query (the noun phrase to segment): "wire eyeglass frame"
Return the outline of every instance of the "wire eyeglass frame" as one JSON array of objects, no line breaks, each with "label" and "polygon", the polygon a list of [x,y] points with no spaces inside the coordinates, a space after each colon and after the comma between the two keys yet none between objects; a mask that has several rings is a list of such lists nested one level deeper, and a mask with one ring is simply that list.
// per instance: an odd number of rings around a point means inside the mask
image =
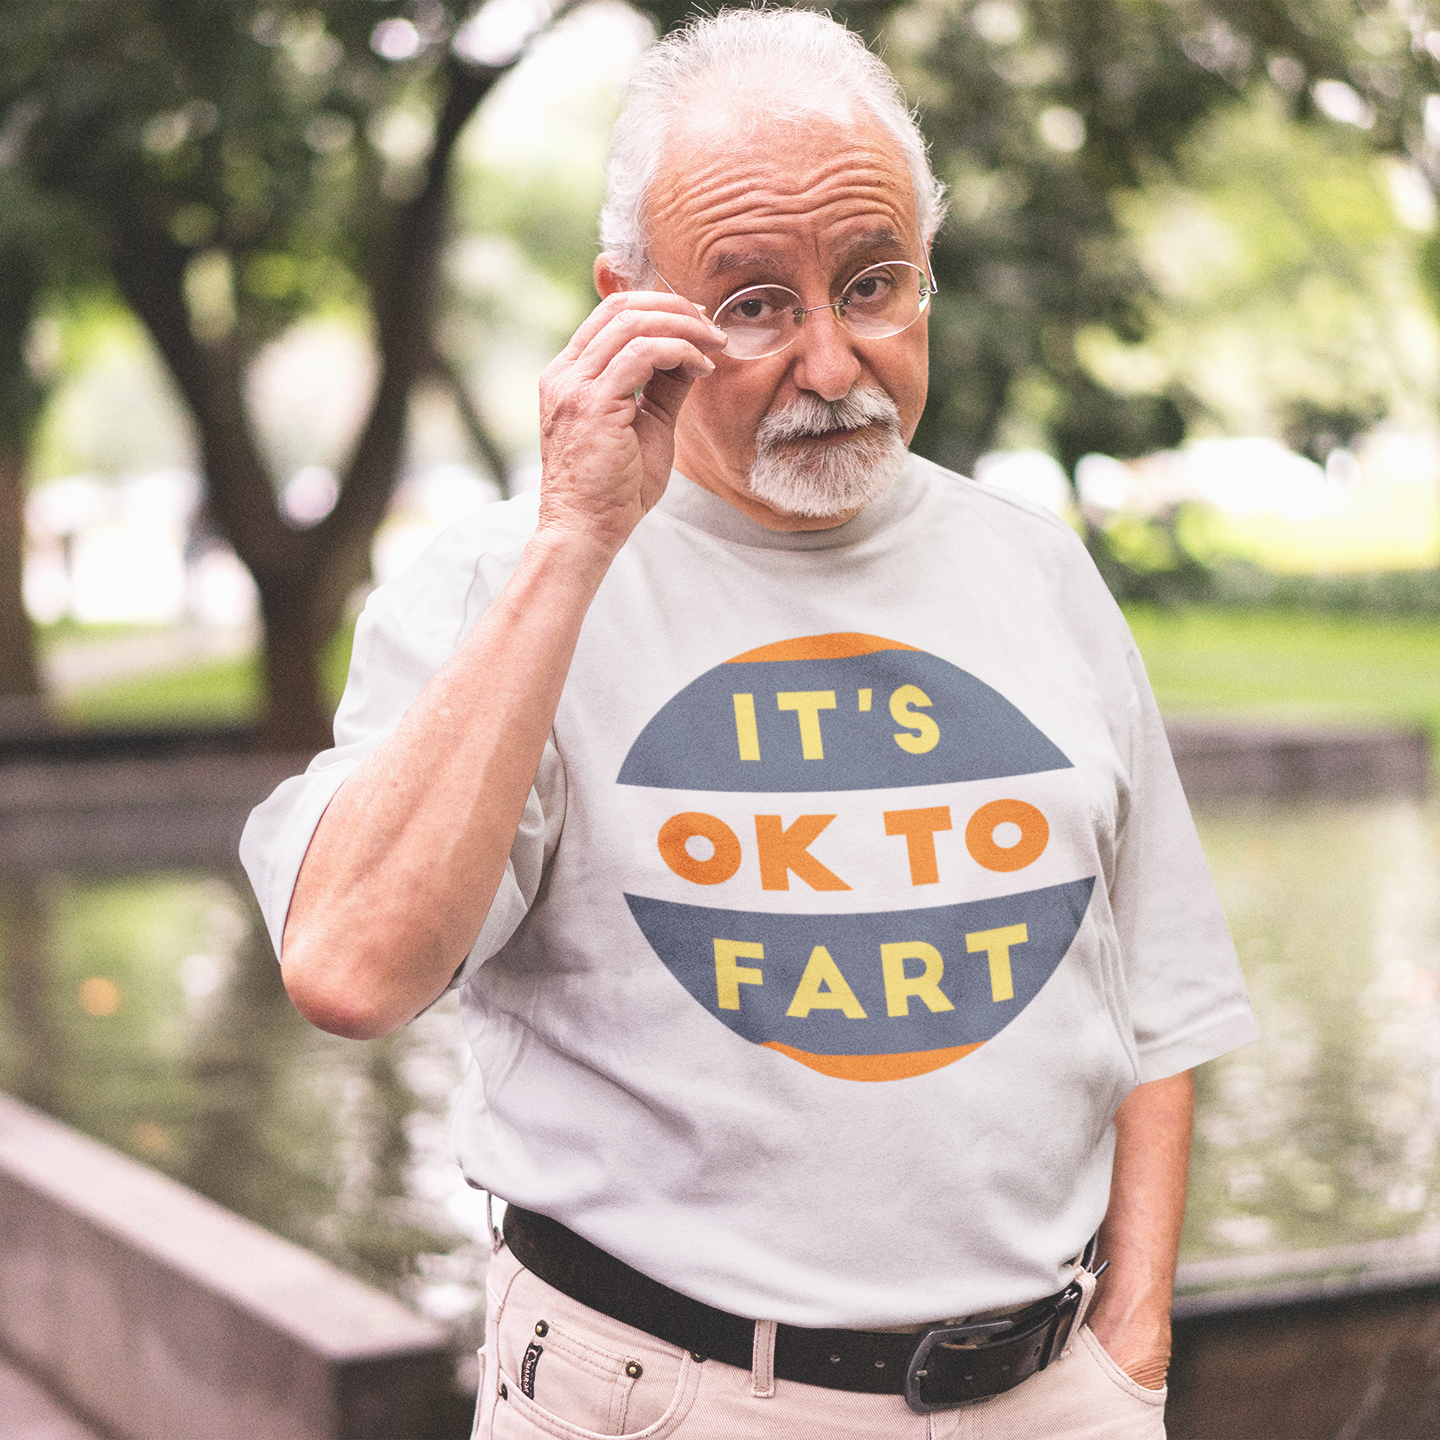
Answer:
[{"label": "wire eyeglass frame", "polygon": [[[765,284],[746,286],[728,295],[715,310],[712,322],[734,340],[734,336],[721,322],[720,317],[745,297],[766,292],[780,292],[794,299],[795,305],[786,304],[779,313],[788,312],[793,322],[793,332],[779,344],[755,354],[738,354],[726,349],[727,358],[743,361],[766,359],[783,352],[797,339],[807,316],[821,310],[831,310],[840,324],[850,333],[862,339],[890,338],[911,328],[928,309],[930,300],[939,291],[927,255],[925,270],[910,262],[897,260],[877,262],[860,270],[843,287],[839,298],[817,306],[804,307],[801,296],[789,287],[777,284]],[[882,271],[896,267],[916,272],[921,278],[916,313],[902,324],[891,328],[867,332],[858,328],[847,311],[857,303],[849,293],[856,284],[873,271]],[[678,292],[647,257],[647,262],[653,274],[678,298],[686,298]]]}]

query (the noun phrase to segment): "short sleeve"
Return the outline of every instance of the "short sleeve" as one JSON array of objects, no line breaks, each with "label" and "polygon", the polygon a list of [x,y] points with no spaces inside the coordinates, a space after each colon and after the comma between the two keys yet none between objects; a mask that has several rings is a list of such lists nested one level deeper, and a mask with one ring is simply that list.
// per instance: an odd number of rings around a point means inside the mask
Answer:
[{"label": "short sleeve", "polygon": [[[533,525],[534,502],[528,498],[488,508],[442,534],[403,577],[372,592],[357,623],[347,683],[334,721],[335,746],[317,755],[303,774],[285,781],[251,813],[240,841],[240,858],[253,886],[277,957],[295,884],[312,836],[333,796],[364,759],[394,731],[407,709],[449,657],[511,573]],[[548,741],[535,783],[530,791],[499,889],[476,940],[451,985],[459,984],[511,937],[538,892],[545,860],[557,841],[564,808],[564,771],[552,742]]]},{"label": "short sleeve", "polygon": [[1221,904],[1209,871],[1140,657],[1130,644],[1129,791],[1117,847],[1110,899],[1127,979],[1141,1083],[1179,1073],[1257,1039],[1259,1034]]}]

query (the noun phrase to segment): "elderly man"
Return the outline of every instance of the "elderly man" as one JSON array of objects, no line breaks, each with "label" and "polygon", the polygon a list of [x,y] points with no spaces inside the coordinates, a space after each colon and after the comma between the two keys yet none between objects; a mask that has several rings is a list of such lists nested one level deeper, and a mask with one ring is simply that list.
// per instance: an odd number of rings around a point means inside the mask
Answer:
[{"label": "elderly man", "polygon": [[1162,1435],[1170,1291],[1183,1208],[1194,1066],[1254,1037],[1253,1019],[1141,666],[1124,624],[1071,531],[1048,514],[906,454],[926,397],[930,243],[941,217],[940,189],[893,79],[853,36],[813,12],[724,12],[660,43],[641,64],[614,135],[595,310],[542,379],[542,492],[486,511],[444,535],[412,573],[366,605],[332,749],[255,812],[243,846],[296,1006],[322,1028],[360,1038],[392,1031],[455,986],[474,1056],[453,1131],[468,1181],[510,1202],[492,1273],[477,1434],[825,1437]]}]

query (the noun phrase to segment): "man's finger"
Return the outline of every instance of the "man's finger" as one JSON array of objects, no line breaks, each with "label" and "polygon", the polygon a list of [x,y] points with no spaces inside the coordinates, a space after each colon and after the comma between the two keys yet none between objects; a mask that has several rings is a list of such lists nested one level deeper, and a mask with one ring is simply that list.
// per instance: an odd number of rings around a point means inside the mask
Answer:
[{"label": "man's finger", "polygon": [[641,390],[638,409],[646,415],[660,420],[668,427],[673,428],[683,404],[696,380],[704,377],[686,373],[682,370],[656,370]]},{"label": "man's finger", "polygon": [[613,318],[596,333],[569,367],[571,376],[580,383],[597,380],[624,350],[638,340],[649,338],[679,339],[702,352],[721,352],[726,342],[722,332],[693,313],[687,315],[669,311],[627,310]]},{"label": "man's finger", "polygon": [[697,313],[697,307],[690,302],[666,292],[654,291],[631,291],[617,293],[608,297],[595,307],[577,329],[558,358],[567,365],[577,360],[598,336],[618,319],[628,315],[658,317],[668,315],[695,322],[707,331],[712,327]]},{"label": "man's finger", "polygon": [[600,389],[612,395],[633,394],[645,389],[657,372],[665,372],[688,381],[710,374],[715,368],[714,362],[686,339],[646,336],[629,340],[606,368],[598,383]]}]

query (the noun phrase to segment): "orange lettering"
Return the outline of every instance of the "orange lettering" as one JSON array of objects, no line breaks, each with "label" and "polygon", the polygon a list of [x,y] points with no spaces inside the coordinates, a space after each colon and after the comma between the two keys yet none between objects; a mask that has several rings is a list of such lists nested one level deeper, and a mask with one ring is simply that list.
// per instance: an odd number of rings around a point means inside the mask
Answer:
[{"label": "orange lettering", "polygon": [[[658,849],[667,866],[680,877],[697,884],[712,885],[727,881],[738,871],[742,856],[740,841],[730,827],[717,817],[701,812],[682,812],[666,821],[659,832]],[[696,835],[708,839],[714,847],[709,859],[698,860],[687,850],[687,842]]]},{"label": "orange lettering", "polygon": [[[1024,868],[1038,859],[1048,845],[1049,827],[1043,812],[1028,803],[1013,799],[1001,799],[982,806],[971,816],[965,831],[966,846],[974,860],[988,870],[1005,873]],[[1013,845],[1005,847],[995,843],[994,832],[1000,824],[1015,824],[1021,835]]]},{"label": "orange lettering", "polygon": [[938,831],[947,831],[953,829],[949,806],[884,812],[885,833],[889,836],[905,835],[912,886],[938,883],[939,877],[934,835]]},{"label": "orange lettering", "polygon": [[834,891],[852,888],[807,852],[808,848],[835,817],[831,815],[802,815],[787,829],[782,826],[782,817],[777,815],[755,815],[755,820],[762,888],[769,890],[789,890],[789,872],[794,873],[814,890]]}]

